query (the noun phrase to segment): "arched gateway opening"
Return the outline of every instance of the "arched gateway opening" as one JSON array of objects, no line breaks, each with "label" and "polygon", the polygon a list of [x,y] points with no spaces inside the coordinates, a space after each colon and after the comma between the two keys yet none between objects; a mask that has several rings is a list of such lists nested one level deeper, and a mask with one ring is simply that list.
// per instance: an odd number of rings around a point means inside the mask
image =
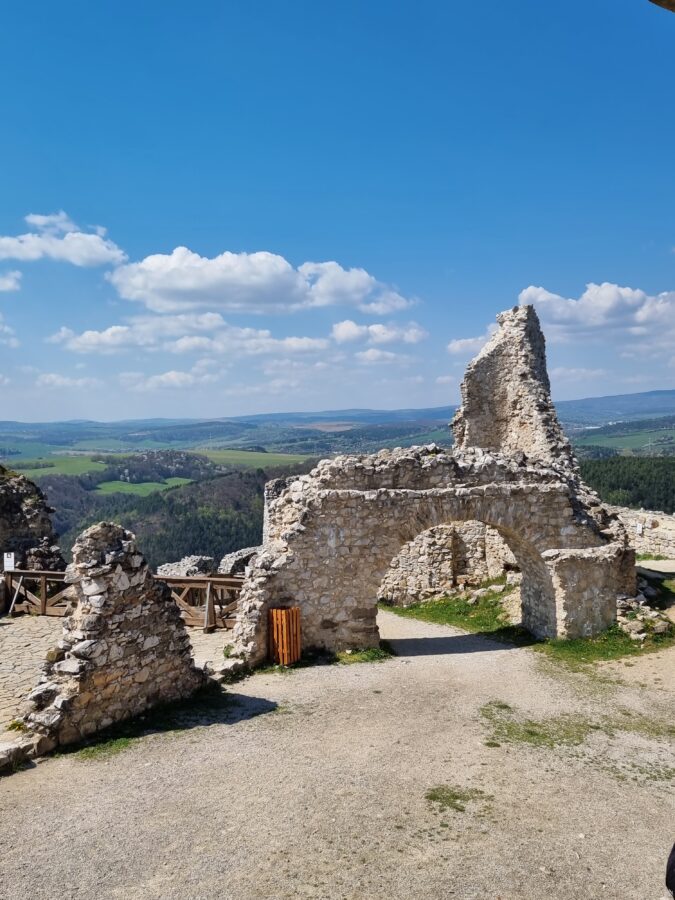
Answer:
[{"label": "arched gateway opening", "polygon": [[528,465],[526,460],[475,449],[451,452],[433,446],[323,461],[311,474],[272,485],[267,504],[266,542],[244,585],[235,633],[236,653],[253,665],[266,658],[268,610],[273,606],[298,605],[301,609],[304,646],[335,650],[376,646],[379,637],[376,621],[378,588],[386,571],[403,546],[428,529],[451,522],[478,521],[495,528],[510,547],[522,572],[523,625],[537,637],[581,636],[598,633],[616,620],[616,594],[630,586],[632,559],[621,527],[569,469]]}]

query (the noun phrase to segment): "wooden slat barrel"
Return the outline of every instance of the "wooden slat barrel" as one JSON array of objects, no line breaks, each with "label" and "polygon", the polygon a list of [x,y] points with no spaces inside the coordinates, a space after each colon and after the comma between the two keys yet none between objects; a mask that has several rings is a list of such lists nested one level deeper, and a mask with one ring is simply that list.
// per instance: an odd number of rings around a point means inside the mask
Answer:
[{"label": "wooden slat barrel", "polygon": [[269,648],[271,660],[276,664],[287,666],[299,661],[301,654],[300,608],[295,606],[290,608],[274,608],[269,611]]}]

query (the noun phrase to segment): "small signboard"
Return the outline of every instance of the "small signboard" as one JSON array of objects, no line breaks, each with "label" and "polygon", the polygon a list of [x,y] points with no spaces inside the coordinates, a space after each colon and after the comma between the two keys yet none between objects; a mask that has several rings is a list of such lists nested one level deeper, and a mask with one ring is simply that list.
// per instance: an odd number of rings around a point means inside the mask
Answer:
[{"label": "small signboard", "polygon": [[4,555],[4,571],[14,571],[15,567],[15,553],[5,552]]}]

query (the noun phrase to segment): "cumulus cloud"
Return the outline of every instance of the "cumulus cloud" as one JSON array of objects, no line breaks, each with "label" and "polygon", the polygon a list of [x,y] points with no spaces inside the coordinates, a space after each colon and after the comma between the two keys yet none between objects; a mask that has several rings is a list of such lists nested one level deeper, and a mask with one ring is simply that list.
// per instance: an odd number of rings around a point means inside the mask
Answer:
[{"label": "cumulus cloud", "polygon": [[79,389],[99,387],[101,383],[98,379],[89,377],[75,378],[54,373],[43,373],[37,378],[35,383],[37,387],[49,389],[66,389],[70,388]]},{"label": "cumulus cloud", "polygon": [[124,263],[127,258],[125,253],[113,242],[105,237],[105,229],[96,226],[92,231],[80,230],[64,211],[48,215],[38,214],[30,214],[24,219],[35,231],[13,236],[0,236],[0,259],[13,259],[27,261],[46,259],[68,262],[74,265],[84,267]]},{"label": "cumulus cloud", "polygon": [[135,373],[123,373],[121,379],[123,384],[133,390],[140,391],[151,391],[167,389],[180,389],[191,388],[200,384],[212,383],[217,379],[213,374],[201,371],[189,371],[172,370],[146,377]]},{"label": "cumulus cloud", "polygon": [[380,314],[407,308],[412,303],[389,286],[381,283],[362,268],[345,269],[336,262],[307,262],[295,268],[282,256],[265,251],[234,253],[227,251],[213,258],[203,257],[185,247],[176,247],[171,254],[153,254],[138,262],[118,266],[108,277],[122,298],[144,304],[150,311],[169,313],[210,306],[217,309],[238,312],[280,312],[341,305],[353,306],[364,312]]},{"label": "cumulus cloud", "polygon": [[472,356],[480,351],[497,329],[497,325],[493,324],[487,328],[485,333],[476,337],[458,339],[454,339],[449,342],[447,346],[447,351],[453,355],[461,355]]},{"label": "cumulus cloud", "polygon": [[388,351],[383,350],[376,348],[371,348],[367,350],[358,352],[355,355],[356,359],[365,364],[374,364],[400,362],[407,361],[408,358],[403,355]]},{"label": "cumulus cloud", "polygon": [[18,291],[20,288],[20,282],[23,274],[17,270],[12,270],[4,273],[0,273],[0,292],[5,292]]},{"label": "cumulus cloud", "polygon": [[373,344],[384,344],[398,342],[410,344],[416,344],[428,337],[428,333],[416,323],[412,322],[405,326],[398,326],[393,324],[379,323],[367,325],[359,325],[351,320],[345,320],[332,325],[332,337],[338,343],[344,343],[365,340]]},{"label": "cumulus cloud", "polygon": [[519,299],[520,304],[532,304],[537,308],[549,338],[554,341],[564,342],[584,336],[619,336],[625,341],[655,339],[661,344],[666,340],[672,348],[672,340],[675,335],[675,290],[652,295],[645,291],[605,282],[600,284],[590,283],[578,298],[567,298],[549,291],[542,287],[532,285],[520,292]]},{"label": "cumulus cloud", "polygon": [[96,353],[115,354],[139,348],[155,351],[162,350],[177,354],[194,353],[219,356],[228,355],[240,356],[279,353],[292,355],[323,351],[329,347],[328,339],[302,336],[274,337],[269,330],[231,326],[217,313],[168,315],[130,318],[128,324],[111,326],[101,331],[88,330],[79,334],[64,326],[47,339],[50,343],[62,344],[66,349],[80,353]]}]

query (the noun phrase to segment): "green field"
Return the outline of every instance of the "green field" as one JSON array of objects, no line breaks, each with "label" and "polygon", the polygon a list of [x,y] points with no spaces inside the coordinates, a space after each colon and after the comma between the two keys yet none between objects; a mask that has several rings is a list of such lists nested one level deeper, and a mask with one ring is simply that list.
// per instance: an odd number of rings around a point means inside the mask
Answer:
[{"label": "green field", "polygon": [[289,454],[270,452],[271,453],[237,450],[225,450],[195,449],[194,452],[202,454],[218,464],[223,465],[229,465],[239,468],[263,468],[296,464],[308,459],[308,455]]},{"label": "green field", "polygon": [[650,443],[656,447],[669,445],[662,443],[666,437],[675,442],[675,429],[659,429],[661,430],[640,431],[618,435],[605,435],[592,431],[585,433],[582,438],[577,438],[575,442],[581,446],[587,445],[607,447],[619,451],[623,450],[628,451],[641,449]]},{"label": "green field", "polygon": [[191,483],[191,479],[178,477],[167,478],[165,482],[153,482],[131,483],[123,481],[112,481],[100,483],[97,487],[95,493],[108,494],[120,493],[133,494],[139,496],[147,496],[155,492]]},{"label": "green field", "polygon": [[38,459],[23,460],[19,463],[7,462],[8,466],[33,480],[49,475],[81,475],[88,472],[100,471],[106,468],[105,463],[92,461],[90,457],[85,455],[77,456],[66,455],[60,456],[56,455]]}]

